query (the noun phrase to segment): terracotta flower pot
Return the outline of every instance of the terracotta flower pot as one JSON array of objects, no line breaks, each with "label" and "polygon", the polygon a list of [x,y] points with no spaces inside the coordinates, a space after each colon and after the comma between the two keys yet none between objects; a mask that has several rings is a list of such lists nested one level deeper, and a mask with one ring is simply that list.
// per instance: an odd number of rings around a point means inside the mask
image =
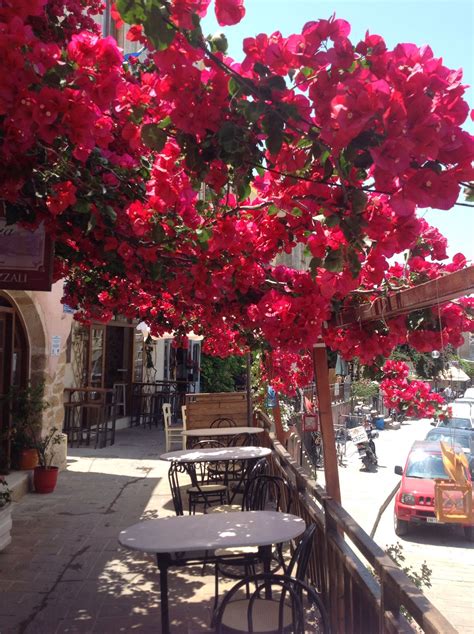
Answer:
[{"label": "terracotta flower pot", "polygon": [[36,449],[24,449],[19,452],[19,470],[31,470],[38,466],[38,457]]},{"label": "terracotta flower pot", "polygon": [[34,470],[34,476],[33,481],[36,493],[44,494],[53,492],[55,488],[57,483],[58,473],[58,467],[45,467],[37,466]]}]

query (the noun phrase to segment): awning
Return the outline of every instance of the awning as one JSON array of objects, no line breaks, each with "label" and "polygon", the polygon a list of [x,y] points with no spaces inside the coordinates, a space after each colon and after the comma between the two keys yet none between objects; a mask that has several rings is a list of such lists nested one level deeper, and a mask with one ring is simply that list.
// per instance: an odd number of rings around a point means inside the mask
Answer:
[{"label": "awning", "polygon": [[438,380],[444,381],[457,382],[466,382],[470,380],[469,376],[461,369],[455,366],[451,366],[446,369],[438,375]]}]

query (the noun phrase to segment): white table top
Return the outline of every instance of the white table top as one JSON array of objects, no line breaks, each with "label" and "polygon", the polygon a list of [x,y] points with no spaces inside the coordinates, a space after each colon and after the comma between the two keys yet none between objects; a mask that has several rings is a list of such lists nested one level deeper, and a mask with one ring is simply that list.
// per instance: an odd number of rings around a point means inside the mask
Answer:
[{"label": "white table top", "polygon": [[271,511],[247,511],[240,512],[179,516],[148,520],[136,524],[120,532],[119,543],[129,549],[149,553],[161,553],[188,552],[247,546],[266,546],[287,541],[296,537],[303,533],[306,526],[304,520],[294,515]]},{"label": "white table top", "polygon": [[165,453],[160,456],[160,460],[175,461],[181,463],[208,462],[213,462],[237,460],[247,460],[265,457],[271,454],[271,449],[266,447],[246,446],[236,447],[202,448],[181,450]]},{"label": "white table top", "polygon": [[264,429],[260,427],[253,427],[237,426],[235,427],[219,427],[211,428],[191,429],[187,429],[182,432],[182,435],[191,437],[234,436],[240,434],[258,434],[263,433]]}]

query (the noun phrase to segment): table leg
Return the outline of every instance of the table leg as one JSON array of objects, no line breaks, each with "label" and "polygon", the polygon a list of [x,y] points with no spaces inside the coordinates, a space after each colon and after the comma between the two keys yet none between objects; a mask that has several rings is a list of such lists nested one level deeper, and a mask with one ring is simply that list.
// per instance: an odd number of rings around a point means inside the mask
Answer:
[{"label": "table leg", "polygon": [[170,554],[166,553],[157,554],[157,563],[160,573],[160,590],[161,612],[161,624],[162,634],[169,634],[170,631],[169,622],[168,593],[168,588],[167,571],[170,566],[171,558]]},{"label": "table leg", "polygon": [[[268,545],[264,546],[259,546],[259,555],[262,561],[263,566],[263,570],[265,574],[270,574],[271,570],[272,549],[272,545]],[[265,599],[270,600],[272,596],[271,591],[271,587],[268,583],[265,589]]]}]

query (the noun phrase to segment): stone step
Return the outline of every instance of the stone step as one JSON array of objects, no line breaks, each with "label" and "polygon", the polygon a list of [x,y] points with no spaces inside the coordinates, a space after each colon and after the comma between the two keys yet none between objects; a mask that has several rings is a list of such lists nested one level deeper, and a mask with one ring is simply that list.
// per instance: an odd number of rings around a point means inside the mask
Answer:
[{"label": "stone step", "polygon": [[27,493],[33,489],[32,478],[33,480],[33,471],[26,471],[12,471],[9,475],[3,476],[12,492],[12,500],[17,502]]}]

